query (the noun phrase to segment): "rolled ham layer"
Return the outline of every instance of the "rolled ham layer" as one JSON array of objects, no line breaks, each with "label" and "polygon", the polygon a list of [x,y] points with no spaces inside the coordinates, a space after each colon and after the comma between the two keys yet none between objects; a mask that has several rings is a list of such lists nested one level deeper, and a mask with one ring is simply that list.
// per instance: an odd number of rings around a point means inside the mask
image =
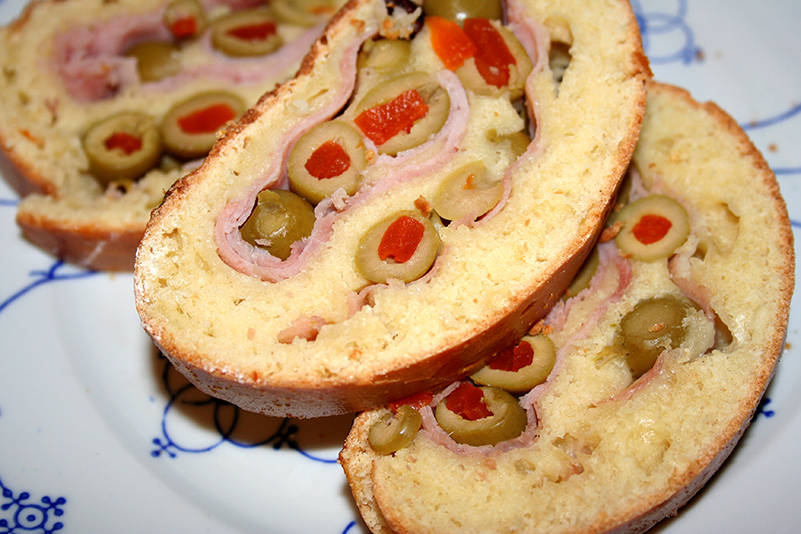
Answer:
[{"label": "rolled ham layer", "polygon": [[[333,117],[344,107],[354,90],[356,79],[356,59],[361,45],[373,34],[365,32],[360,40],[349,45],[341,63],[342,78],[335,97],[324,109],[304,118],[281,141],[279,148],[282,157],[271,161],[265,174],[251,185],[245,195],[225,206],[216,223],[215,236],[219,257],[236,271],[270,282],[276,282],[294,276],[303,270],[310,259],[326,242],[331,234],[334,222],[344,212],[367,201],[373,197],[414,179],[434,173],[449,163],[459,150],[467,130],[470,111],[466,92],[457,76],[449,70],[442,70],[437,75],[437,80],[450,97],[450,109],[448,118],[439,132],[423,144],[393,156],[380,154],[372,165],[372,173],[383,176],[381,180],[364,187],[352,197],[332,197],[321,201],[315,209],[316,222],[311,234],[307,239],[293,245],[293,251],[286,260],[280,260],[267,252],[246,242],[241,236],[239,228],[251,214],[259,191],[270,188],[287,188],[286,163],[290,149],[301,135],[317,124]],[[516,34],[520,37],[535,66],[529,79],[543,67],[545,54],[538,54],[539,47],[547,47],[546,32],[533,20],[524,18],[516,11],[509,14]],[[456,221],[456,224],[480,224],[503,209],[511,191],[512,176],[516,170],[516,163],[508,168],[503,177],[504,193],[499,203],[478,222]],[[532,119],[531,124],[537,124],[538,114],[533,84],[526,83],[527,107]],[[535,157],[540,149],[539,136],[537,130],[523,157]],[[367,138],[366,145],[375,152],[375,148]],[[429,158],[418,157],[429,152]]]},{"label": "rolled ham layer", "polygon": [[[53,66],[71,98],[79,102],[90,103],[112,97],[125,87],[141,85],[143,91],[162,92],[170,91],[197,79],[225,80],[233,84],[255,84],[300,62],[325,27],[325,22],[309,28],[271,54],[249,58],[234,58],[217,51],[212,48],[209,31],[199,37],[207,60],[201,64],[189,66],[174,76],[155,82],[141,83],[137,72],[135,59],[123,56],[125,52],[138,43],[149,41],[172,41],[172,35],[162,21],[162,11],[113,18],[93,25],[73,28],[57,35],[54,40]],[[237,10],[261,4],[253,0],[223,0],[209,3],[209,8],[223,3]]]}]

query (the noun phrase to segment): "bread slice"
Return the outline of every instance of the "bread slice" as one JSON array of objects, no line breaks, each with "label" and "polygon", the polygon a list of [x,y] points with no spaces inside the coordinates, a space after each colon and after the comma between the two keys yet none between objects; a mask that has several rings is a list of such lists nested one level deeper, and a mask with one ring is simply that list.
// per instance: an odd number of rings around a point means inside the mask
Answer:
[{"label": "bread slice", "polygon": [[[264,56],[231,57],[212,46],[210,36],[214,23],[230,12],[251,8],[259,2],[213,0],[204,3],[209,26],[198,37],[180,39],[181,71],[156,81],[143,81],[137,73],[137,60],[123,55],[139,41],[175,42],[162,18],[169,0],[122,0],[111,2],[100,0],[52,0],[30,3],[19,18],[0,30],[0,100],[0,151],[15,167],[8,180],[24,197],[19,204],[17,221],[24,235],[36,245],[66,261],[97,270],[133,270],[134,254],[152,209],[159,205],[166,190],[176,179],[198,165],[196,158],[182,159],[167,158],[140,178],[99,182],[90,171],[82,140],[91,126],[117,113],[134,111],[149,114],[158,124],[173,105],[199,93],[222,90],[240,96],[247,108],[264,93],[294,74],[310,46],[322,31],[325,20],[306,26],[275,19],[284,44],[277,50]],[[289,4],[286,0],[274,4]]]},{"label": "bread slice", "polygon": [[[339,457],[367,526],[375,533],[534,533],[630,533],[643,532],[684,505],[723,463],[750,422],[782,352],[794,282],[793,238],[785,205],[772,172],[738,125],[715,104],[699,104],[680,88],[655,83],[650,86],[646,116],[634,158],[637,180],[630,198],[656,193],[674,198],[689,214],[690,234],[670,259],[636,260],[618,251],[617,240],[598,244],[600,263],[589,286],[551,311],[543,327],[558,349],[556,363],[546,382],[520,397],[528,413],[529,426],[516,440],[481,446],[459,445],[440,428],[429,404],[422,408],[422,428],[409,445],[392,454],[379,455],[369,446],[369,429],[391,410],[384,408],[359,414]],[[615,347],[623,319],[641,301],[667,295],[688,297],[700,308],[683,323],[692,331],[678,348],[671,345],[637,381]]]},{"label": "bread slice", "polygon": [[[176,184],[153,215],[138,251],[134,278],[137,308],[145,329],[180,371],[202,390],[255,412],[276,416],[314,417],[357,411],[448,382],[480,366],[486,353],[525,331],[555,303],[591,248],[634,149],[644,110],[645,84],[650,75],[630,6],[617,0],[598,3],[529,0],[507,2],[509,25],[527,49],[533,66],[524,86],[536,133],[518,158],[510,140],[525,134],[526,123],[506,90],[486,95],[467,90],[432,50],[429,23],[414,25],[421,9],[387,11],[383,1],[359,0],[347,4],[313,47],[298,76],[265,97],[225,135],[199,169]],[[367,153],[361,188],[349,197],[341,190],[317,204],[314,231],[283,261],[243,241],[239,229],[254,208],[257,194],[265,188],[286,188],[287,155],[301,134],[328,119],[350,122],[371,87],[389,87],[395,78],[370,64],[356,72],[358,52],[377,45],[371,41],[380,36],[391,42],[413,37],[408,62],[388,62],[398,76],[424,72],[448,95],[447,121],[437,132],[393,156],[363,138]],[[360,241],[377,222],[401,211],[430,221],[442,242],[435,263],[424,276],[405,283],[389,278],[386,283],[372,281],[356,267]],[[482,161],[503,188],[503,198],[485,215],[444,224],[430,211],[440,184],[457,169]],[[547,57],[549,50],[569,47],[570,64],[556,80]]]}]

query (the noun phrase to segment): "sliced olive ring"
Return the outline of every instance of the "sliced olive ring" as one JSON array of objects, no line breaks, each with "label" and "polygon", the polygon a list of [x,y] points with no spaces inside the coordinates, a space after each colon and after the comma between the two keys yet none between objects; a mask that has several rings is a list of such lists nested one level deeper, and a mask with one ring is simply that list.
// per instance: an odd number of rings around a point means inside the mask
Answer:
[{"label": "sliced olive ring", "polygon": [[461,23],[468,18],[483,18],[488,19],[501,20],[503,16],[503,9],[500,0],[423,0],[423,10],[426,15],[434,16],[438,16]]},{"label": "sliced olive ring", "polygon": [[396,72],[403,68],[409,61],[411,54],[411,45],[410,41],[399,39],[381,39],[373,41],[369,41],[364,44],[359,54],[357,64],[359,69],[366,68],[370,68],[382,74]]},{"label": "sliced olive ring", "polygon": [[647,299],[640,302],[621,319],[619,334],[619,345],[626,351],[626,360],[631,370],[634,380],[652,368],[660,354],[666,350],[677,348],[682,345],[689,334],[686,318],[698,308],[693,302],[686,298],[669,295]]},{"label": "sliced olive ring", "polygon": [[[518,394],[527,392],[545,381],[553,368],[556,360],[556,348],[551,339],[545,335],[526,336],[516,345],[510,348],[499,357],[508,360],[503,362],[493,361],[472,375],[471,379],[478,384],[500,388],[511,393]],[[517,357],[529,363],[515,370],[515,361]]]},{"label": "sliced olive ring", "polygon": [[270,12],[265,9],[247,9],[236,11],[212,21],[210,30],[212,45],[221,52],[229,56],[240,57],[265,55],[273,52],[282,46],[283,40],[277,31],[277,27]]},{"label": "sliced olive ring", "polygon": [[490,134],[487,137],[488,141],[498,144],[507,144],[508,148],[515,157],[516,158],[524,154],[528,148],[532,140],[530,136],[524,131],[520,131],[509,134],[499,135],[495,130],[491,130]]},{"label": "sliced olive ring", "polygon": [[527,423],[527,417],[525,411],[515,397],[502,389],[491,387],[482,387],[478,389],[483,393],[483,401],[491,415],[473,420],[467,419],[448,408],[447,398],[439,402],[435,411],[436,420],[442,429],[456,442],[473,446],[492,445],[518,437],[525,430]]},{"label": "sliced olive ring", "polygon": [[507,82],[500,87],[487,82],[477,67],[475,58],[469,59],[455,71],[463,85],[477,94],[488,96],[498,96],[508,91],[511,100],[517,100],[524,95],[525,81],[533,67],[531,61],[522,45],[512,32],[499,23],[492,22],[492,25],[502,38],[509,52],[514,59],[514,63],[508,65],[509,76]]},{"label": "sliced olive ring", "polygon": [[270,7],[276,18],[281,22],[294,25],[310,27],[320,23],[328,19],[333,15],[343,2],[334,0],[271,0]]},{"label": "sliced olive ring", "polygon": [[145,83],[158,81],[177,74],[182,70],[182,64],[179,51],[172,43],[160,41],[146,41],[133,46],[124,55],[136,59],[137,72],[140,80]]},{"label": "sliced olive ring", "polygon": [[315,205],[338,189],[343,189],[347,195],[353,195],[359,187],[361,180],[361,173],[367,165],[365,144],[358,130],[348,123],[336,119],[318,124],[303,135],[295,144],[290,152],[288,163],[288,175],[292,190]]},{"label": "sliced olive ring", "polygon": [[281,190],[265,190],[259,193],[256,206],[252,214],[240,229],[243,239],[254,246],[266,249],[270,254],[283,260],[290,256],[292,244],[305,238],[311,234],[315,220],[314,211],[311,205],[299,196],[289,191]]},{"label": "sliced olive ring", "polygon": [[418,211],[410,210],[395,213],[372,226],[360,240],[355,259],[357,271],[368,280],[377,283],[386,283],[391,279],[410,282],[422,277],[432,266],[438,254],[441,243],[440,237],[430,219],[421,215]]},{"label": "sliced olive ring", "polygon": [[176,39],[187,39],[196,37],[204,30],[206,23],[206,16],[203,7],[198,0],[172,0],[165,8],[162,18],[163,22]]},{"label": "sliced olive ring", "polygon": [[651,261],[669,257],[685,242],[690,230],[689,217],[684,208],[672,198],[656,193],[637,200],[623,207],[618,214],[617,221],[623,222],[623,226],[616,237],[616,243],[623,252],[636,260]]},{"label": "sliced olive ring", "polygon": [[379,454],[385,455],[393,453],[406,447],[413,441],[419,430],[422,423],[422,417],[420,413],[409,405],[401,405],[395,413],[387,413],[371,426],[368,432],[368,441],[372,449]]},{"label": "sliced olive ring", "polygon": [[482,162],[471,162],[455,171],[443,180],[432,200],[432,204],[438,215],[444,219],[452,221],[460,221],[468,218],[473,221],[496,206],[503,196],[504,187],[502,181],[492,180],[486,167]]},{"label": "sliced olive ring", "polygon": [[[380,153],[393,155],[420,145],[440,130],[448,118],[450,107],[450,99],[448,94],[430,75],[420,72],[414,72],[394,79],[367,92],[355,109],[354,123],[367,137],[374,141]],[[421,113],[414,121],[398,122],[408,118],[407,112],[412,109]]]},{"label": "sliced olive ring", "polygon": [[217,132],[223,128],[227,123],[237,118],[244,112],[245,106],[241,98],[233,93],[219,91],[202,93],[189,98],[177,104],[170,109],[162,120],[161,131],[166,151],[177,157],[187,159],[203,157],[207,154],[217,139]]},{"label": "sliced olive ring", "polygon": [[109,117],[91,126],[83,137],[82,144],[89,163],[89,172],[103,185],[116,181],[133,180],[139,178],[158,164],[162,152],[161,138],[158,128],[153,118],[145,114],[134,112],[123,112]]}]

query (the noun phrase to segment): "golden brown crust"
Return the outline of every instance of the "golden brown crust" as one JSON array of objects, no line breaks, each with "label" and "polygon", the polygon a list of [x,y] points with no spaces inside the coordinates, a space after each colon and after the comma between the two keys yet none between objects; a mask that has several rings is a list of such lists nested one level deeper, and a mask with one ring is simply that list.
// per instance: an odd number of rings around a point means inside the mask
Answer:
[{"label": "golden brown crust", "polygon": [[[728,251],[709,250],[705,261],[733,276],[739,261],[747,262],[766,241],[770,256],[759,256],[765,264],[749,267],[749,272],[765,281],[759,301],[768,305],[750,302],[753,292],[738,293],[736,275],[716,287],[726,300],[711,304],[717,314],[736,313],[739,321],[749,324],[744,332],[733,328],[733,343],[714,349],[724,356],[702,355],[695,372],[672,368],[650,393],[647,386],[623,400],[602,400],[587,410],[599,419],[607,408],[613,415],[599,439],[625,445],[629,438],[627,432],[661,412],[661,419],[648,428],[657,434],[644,434],[645,444],[658,435],[665,417],[683,421],[669,441],[675,444],[704,440],[697,446],[688,447],[691,456],[671,456],[664,474],[637,485],[629,448],[602,449],[611,456],[600,459],[601,443],[594,444],[595,452],[574,454],[586,467],[575,476],[579,481],[571,488],[577,499],[567,497],[557,483],[550,486],[552,493],[536,493],[546,517],[521,522],[522,509],[482,510],[477,514],[493,518],[494,529],[524,533],[553,530],[553,518],[561,531],[576,534],[641,534],[666,517],[672,516],[697,493],[729,456],[750,423],[782,353],[794,281],[793,236],[786,207],[775,178],[764,159],[735,121],[714,103],[696,103],[684,89],[652,82],[649,86],[649,106],[643,131],[643,143],[654,142],[654,158],[646,145],[635,156],[635,163],[645,166],[650,186],[665,188],[680,197],[706,201],[704,191],[715,189],[714,199],[725,204],[727,196],[716,193],[718,182],[701,185],[701,194],[675,188],[701,178],[670,180],[670,161],[683,161],[682,171],[697,163],[698,175],[716,180],[721,159],[730,161],[730,148],[708,161],[706,153],[692,152],[694,137],[705,137],[716,142],[698,145],[716,151],[719,146],[734,147],[742,174],[738,178],[738,187],[748,180],[754,197],[730,208],[749,225],[747,243],[738,245],[736,258],[727,257]],[[396,459],[377,455],[368,444],[367,431],[385,410],[375,410],[358,415],[339,458],[367,526],[376,534],[434,533],[448,530],[430,526],[448,524],[414,516],[397,506],[404,476],[418,481],[415,491],[423,498],[429,494],[427,476],[451,487],[470,479],[470,475],[445,477],[438,474],[465,471],[483,475],[481,484],[489,487],[506,486],[510,495],[519,495],[521,508],[531,503],[522,496],[537,487],[528,481],[515,492],[516,472],[505,470],[506,480],[492,474],[493,467],[479,469],[481,462],[427,445],[427,435],[412,452],[401,451]],[[694,387],[678,389],[665,409],[654,411],[648,399],[661,399],[657,389],[683,386],[700,381],[697,404],[686,405],[680,397]],[[451,496],[442,496],[432,505],[443,518],[471,505],[467,494],[463,505]],[[540,433],[553,441],[554,434],[546,430],[555,424],[572,428],[574,439],[585,426],[562,425],[563,421],[548,420],[545,410]],[[514,458],[525,459],[530,452],[532,468],[537,448],[547,448],[552,442],[537,441]],[[461,515],[460,532],[475,532],[477,526]],[[561,397],[582,395],[580,380],[574,378],[579,389],[558,391]],[[714,412],[710,422],[696,428],[694,421]],[[579,410],[561,413],[562,417],[583,420]],[[492,466],[501,465],[505,453],[492,455]],[[654,283],[650,278],[642,277],[634,289]],[[712,273],[700,273],[699,280],[717,280]],[[559,520],[558,513],[576,520],[569,525]],[[582,510],[565,508],[567,502],[581,503]],[[677,138],[690,141],[680,147],[670,144]],[[427,472],[412,474],[423,464],[429,466]],[[597,326],[589,336],[604,337]],[[625,487],[624,498],[616,493],[619,486]],[[595,515],[583,514],[583,508],[595,510]],[[617,481],[601,475],[612,472]],[[658,470],[657,464],[648,464],[649,469]],[[592,357],[582,352],[581,361]],[[661,152],[662,145],[674,147]]]},{"label": "golden brown crust", "polygon": [[[250,104],[292,74],[303,56],[294,50],[297,62],[280,60],[268,69],[261,68],[269,74],[262,79],[236,83],[226,80],[227,75],[188,77],[171,87],[165,84],[154,92],[135,81],[113,97],[87,102],[73,96],[58,71],[53,54],[59,53],[58,40],[66,31],[92,26],[99,32],[128,16],[143,17],[143,25],[148,15],[162,9],[167,0],[104,2],[100,0],[47,0],[28,3],[17,18],[0,29],[0,61],[4,75],[0,80],[0,92],[4,105],[0,112],[0,148],[4,178],[23,199],[18,206],[18,220],[24,234],[32,243],[62,260],[96,270],[132,271],[136,248],[152,209],[160,203],[162,194],[181,171],[152,170],[134,188],[133,199],[120,199],[121,195],[109,194],[88,174],[86,159],[80,149],[80,139],[88,125],[118,111],[145,110],[158,118],[173,104],[199,91],[224,89],[237,94]],[[297,28],[286,31],[306,43],[317,34]],[[95,49],[116,42],[99,36]],[[202,51],[193,50],[193,65],[200,63]],[[202,61],[223,61],[203,56]]]},{"label": "golden brown crust", "polygon": [[[299,351],[290,361],[307,361],[321,352],[311,345],[302,351],[294,345],[272,347],[270,341],[259,345],[262,355],[251,363],[235,362],[223,349],[200,348],[191,326],[180,327],[171,313],[158,310],[169,297],[154,285],[162,276],[161,269],[172,269],[174,241],[180,240],[184,250],[198,246],[213,275],[202,274],[201,291],[225,303],[229,294],[258,283],[220,264],[218,254],[207,254],[208,246],[196,240],[188,219],[195,206],[206,203],[204,191],[221,183],[220,170],[253,163],[236,154],[260,132],[266,145],[267,131],[294,119],[284,117],[282,109],[292,103],[330,59],[342,45],[340,34],[352,33],[352,13],[368,11],[375,3],[371,0],[352,1],[332,22],[304,62],[297,77],[264,96],[239,122],[231,127],[200,168],[173,186],[161,206],[154,211],[137,257],[135,280],[138,312],[147,331],[177,367],[202,390],[254,411],[268,414],[313,417],[359,410],[420,391],[468,373],[514,336],[521,335],[550,309],[586,256],[611,205],[611,199],[629,161],[641,123],[645,100],[644,85],[650,75],[633,21],[627,28],[629,63],[621,67],[626,79],[623,119],[617,116],[620,132],[602,161],[592,164],[594,172],[603,167],[602,176],[592,176],[597,201],[580,216],[572,238],[548,264],[547,273],[503,304],[503,308],[462,328],[459,340],[428,348],[420,346],[389,356],[356,348],[341,357],[353,360],[353,370],[338,361],[324,364],[304,363],[306,372],[296,371],[291,363],[274,363],[272,353]],[[268,328],[263,321],[249,331],[255,337]],[[210,329],[232,331],[216,319],[210,323]],[[245,328],[251,318],[243,316],[232,329]],[[252,297],[263,292],[255,286],[248,291]],[[220,309],[215,316],[233,317]],[[552,80],[542,87],[552,91]],[[239,181],[251,180],[239,172]],[[188,298],[204,300],[208,297],[196,295]],[[216,204],[208,209],[213,213],[220,208]],[[338,335],[337,344],[349,338]],[[372,365],[363,361],[381,358]],[[544,238],[532,236],[532,244]],[[264,152],[276,151],[271,144]],[[274,314],[265,307],[264,315]],[[250,353],[250,347],[237,352]],[[220,291],[205,289],[219,286]],[[248,346],[252,339],[242,340]]]},{"label": "golden brown crust", "polygon": [[129,271],[134,261],[136,248],[143,234],[143,230],[137,227],[124,231],[110,231],[106,228],[93,225],[64,228],[60,221],[53,221],[27,213],[20,212],[16,220],[25,238],[38,247],[60,260],[93,270],[108,271]]}]

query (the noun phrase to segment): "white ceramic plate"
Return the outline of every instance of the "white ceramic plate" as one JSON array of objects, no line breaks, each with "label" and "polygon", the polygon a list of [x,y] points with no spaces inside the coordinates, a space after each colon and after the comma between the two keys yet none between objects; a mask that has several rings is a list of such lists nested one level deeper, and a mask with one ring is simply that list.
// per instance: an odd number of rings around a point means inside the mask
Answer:
[{"label": "white ceramic plate", "polygon": [[[235,533],[356,533],[364,531],[343,474],[335,460],[351,417],[303,422],[258,417],[201,395],[159,357],[140,327],[134,308],[130,275],[93,274],[57,263],[21,239],[14,222],[16,195],[0,181],[0,517],[0,533],[192,532]],[[798,64],[801,53],[801,3],[790,0],[634,0],[656,79],[686,87],[699,100],[715,100],[746,128],[777,174],[798,237],[801,218],[801,75]],[[662,533],[793,533],[801,530],[801,457],[797,452],[801,437],[801,364],[799,360],[799,315],[797,305],[791,314],[787,348],[764,405],[739,447],[709,485],[676,517],[655,528]],[[0,0],[0,24],[15,18],[22,8],[23,0]]]}]

